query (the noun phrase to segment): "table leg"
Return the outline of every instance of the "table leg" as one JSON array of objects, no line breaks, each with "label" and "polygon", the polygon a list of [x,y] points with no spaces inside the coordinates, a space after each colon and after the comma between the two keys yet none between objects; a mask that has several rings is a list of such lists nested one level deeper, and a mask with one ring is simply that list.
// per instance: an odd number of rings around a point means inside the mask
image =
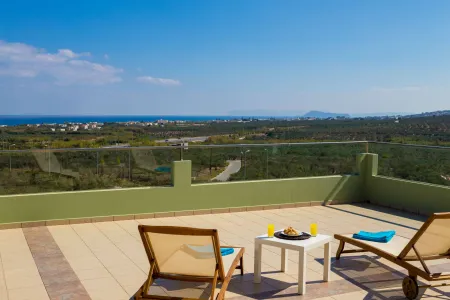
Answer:
[{"label": "table leg", "polygon": [[324,246],[324,263],[323,280],[325,281],[329,281],[330,279],[330,274],[331,256],[331,250],[330,243],[326,243]]},{"label": "table leg", "polygon": [[254,283],[260,283],[261,281],[261,263],[262,257],[262,244],[258,243],[255,243],[254,248],[255,246],[254,253]]},{"label": "table leg", "polygon": [[306,267],[307,259],[306,255],[307,255],[306,251],[304,249],[300,249],[302,250],[299,250],[299,261],[298,280],[298,294],[303,295],[306,293]]},{"label": "table leg", "polygon": [[281,271],[283,272],[287,272],[288,270],[288,250],[283,248],[281,250]]}]

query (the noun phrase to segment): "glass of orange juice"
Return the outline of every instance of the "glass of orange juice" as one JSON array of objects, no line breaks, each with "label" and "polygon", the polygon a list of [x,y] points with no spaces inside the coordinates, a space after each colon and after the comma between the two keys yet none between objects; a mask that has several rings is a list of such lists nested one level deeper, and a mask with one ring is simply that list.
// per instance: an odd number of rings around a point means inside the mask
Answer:
[{"label": "glass of orange juice", "polygon": [[310,233],[312,237],[313,235],[313,237],[317,236],[318,231],[318,227],[316,223],[312,223],[310,226]]},{"label": "glass of orange juice", "polygon": [[274,237],[274,235],[275,229],[274,224],[269,224],[268,227],[268,237]]}]

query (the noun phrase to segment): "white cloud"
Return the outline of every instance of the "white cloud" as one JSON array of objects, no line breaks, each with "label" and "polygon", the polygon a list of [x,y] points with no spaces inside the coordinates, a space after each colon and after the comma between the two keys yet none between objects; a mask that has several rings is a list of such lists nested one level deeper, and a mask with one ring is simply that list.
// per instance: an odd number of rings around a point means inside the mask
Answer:
[{"label": "white cloud", "polygon": [[0,76],[25,77],[36,77],[40,75],[48,76],[54,78],[56,83],[61,85],[78,84],[91,84],[98,85],[118,82],[122,80],[118,74],[124,70],[108,65],[103,65],[79,58],[83,57],[90,56],[90,52],[76,53],[69,49],[60,49],[55,53],[50,53],[42,49],[39,49],[27,44],[19,43],[10,43],[0,40]]},{"label": "white cloud", "polygon": [[140,82],[154,84],[158,85],[171,86],[176,86],[181,85],[181,82],[179,80],[162,78],[157,78],[149,76],[142,76],[135,78]]},{"label": "white cloud", "polygon": [[411,92],[424,90],[426,88],[419,86],[405,86],[401,87],[372,87],[371,90],[373,92]]}]

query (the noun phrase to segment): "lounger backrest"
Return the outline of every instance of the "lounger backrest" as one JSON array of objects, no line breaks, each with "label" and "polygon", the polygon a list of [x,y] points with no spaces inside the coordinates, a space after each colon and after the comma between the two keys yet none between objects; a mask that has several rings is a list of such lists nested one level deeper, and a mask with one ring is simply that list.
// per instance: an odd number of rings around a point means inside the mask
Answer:
[{"label": "lounger backrest", "polygon": [[436,256],[450,256],[450,213],[436,213],[431,216],[423,225],[400,254],[399,258],[417,258],[416,250],[422,258]]},{"label": "lounger backrest", "polygon": [[140,225],[139,229],[150,263],[154,260],[156,263],[155,267],[157,273],[161,273],[175,275],[199,277],[213,277],[217,267],[219,278],[224,278],[223,273],[223,265],[220,253],[220,246],[217,231],[212,229],[202,229],[183,227],[159,226],[150,226]]}]

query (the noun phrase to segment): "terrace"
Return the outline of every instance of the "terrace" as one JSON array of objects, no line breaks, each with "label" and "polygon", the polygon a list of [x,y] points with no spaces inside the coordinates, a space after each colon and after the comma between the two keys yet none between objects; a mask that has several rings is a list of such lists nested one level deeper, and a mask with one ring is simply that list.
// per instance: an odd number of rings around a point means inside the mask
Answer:
[{"label": "terrace", "polygon": [[[284,178],[274,178],[269,168],[283,162],[268,155],[271,145],[247,146],[251,151],[241,160],[246,169],[237,172],[239,180],[221,183],[209,182],[197,184],[193,171],[199,164],[189,151],[205,151],[201,148],[177,149],[170,148],[164,151],[181,153],[186,160],[174,161],[170,169],[170,186],[156,186],[113,189],[8,195],[0,196],[0,284],[0,299],[130,299],[146,278],[149,266],[137,229],[137,224],[170,225],[218,229],[222,245],[239,245],[246,248],[244,277],[236,274],[228,288],[227,299],[403,299],[401,282],[405,274],[403,269],[370,253],[346,255],[339,261],[332,260],[331,282],[322,282],[323,248],[308,252],[307,295],[297,296],[298,256],[290,255],[287,272],[280,272],[281,254],[279,248],[263,247],[262,284],[253,284],[253,239],[265,232],[268,224],[273,223],[279,228],[290,226],[307,231],[310,223],[316,222],[322,234],[349,233],[363,229],[376,231],[394,228],[400,236],[411,237],[431,212],[450,211],[450,186],[400,179],[377,174],[391,157],[376,147],[406,148],[403,153],[425,151],[428,165],[435,164],[442,174],[449,174],[449,149],[444,147],[416,146],[412,149],[401,145],[370,145],[370,150],[377,153],[368,153],[368,142],[350,144],[352,157],[341,157],[334,151],[321,163],[332,164],[338,175]],[[207,298],[209,289],[204,285],[159,281],[152,292],[163,295]],[[61,162],[61,155],[52,150],[66,175],[53,174],[52,165],[57,161],[49,154],[43,164],[50,162],[50,167],[41,171],[56,176],[70,177],[74,171],[83,177],[86,171]],[[450,299],[450,289],[446,287],[422,289],[420,297],[424,299]],[[14,162],[33,154],[28,152],[10,152],[11,162],[5,172],[17,170]],[[144,158],[130,155],[128,179],[136,178],[136,165]],[[446,260],[433,262],[433,270],[450,270],[450,264]],[[258,161],[263,178],[254,178],[251,167]],[[209,147],[206,154],[226,148]],[[333,242],[331,251],[334,258],[338,243]],[[246,149],[239,148],[234,153],[246,153]],[[331,143],[317,146],[340,147]],[[128,155],[133,149],[120,149]],[[93,166],[94,170],[100,168],[98,164]],[[98,161],[98,155],[90,155]]]}]

